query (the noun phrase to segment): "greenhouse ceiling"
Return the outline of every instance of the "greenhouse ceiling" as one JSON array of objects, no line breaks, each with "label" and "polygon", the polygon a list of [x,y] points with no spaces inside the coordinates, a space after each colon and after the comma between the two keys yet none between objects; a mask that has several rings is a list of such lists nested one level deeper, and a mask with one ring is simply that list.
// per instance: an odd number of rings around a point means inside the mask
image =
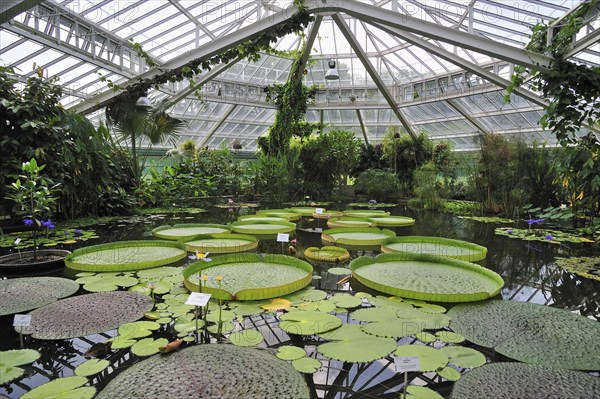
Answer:
[{"label": "greenhouse ceiling", "polygon": [[[316,101],[308,107],[307,121],[323,122],[327,129],[352,130],[359,139],[374,143],[380,142],[388,125],[399,125],[413,133],[423,130],[433,139],[450,141],[457,150],[478,149],[477,136],[486,132],[552,144],[556,142],[551,132],[542,130],[538,124],[545,102],[538,94],[522,87],[507,104],[503,99],[515,65],[545,67],[551,58],[523,50],[529,41],[532,27],[539,21],[558,25],[581,4],[575,0],[494,1],[490,0],[304,0],[314,19],[302,37],[288,34],[273,45],[278,50],[299,50],[305,40],[311,53],[304,77],[306,85],[317,85]],[[71,0],[62,1],[4,0],[0,6],[0,64],[14,66],[20,81],[32,75],[34,65],[42,67],[46,76],[57,78],[64,91],[63,106],[88,115],[93,121],[104,117],[102,107],[115,100],[117,94],[108,87],[108,81],[124,86],[184,64],[193,59],[209,56],[242,42],[289,18],[297,9],[292,0]],[[275,116],[275,106],[265,100],[268,85],[286,82],[293,59],[264,53],[257,62],[239,60],[216,66],[195,78],[193,88],[187,81],[165,85],[148,93],[154,101],[167,100],[170,114],[186,121],[187,126],[179,138],[214,148],[240,141],[245,151],[255,151],[257,137],[265,135]],[[569,56],[572,61],[600,66],[600,9],[589,13],[584,27],[577,36]],[[331,60],[335,61],[341,79],[333,81],[324,79]],[[149,67],[133,45],[137,42],[158,66]],[[192,93],[199,88],[200,97]]]}]

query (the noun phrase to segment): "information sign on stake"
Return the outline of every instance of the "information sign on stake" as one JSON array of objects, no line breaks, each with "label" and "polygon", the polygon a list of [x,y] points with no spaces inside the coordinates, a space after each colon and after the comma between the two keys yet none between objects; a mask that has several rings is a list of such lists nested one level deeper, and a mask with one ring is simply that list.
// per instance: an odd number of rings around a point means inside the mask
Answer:
[{"label": "information sign on stake", "polygon": [[397,372],[404,372],[419,371],[419,357],[415,356],[405,356],[401,357],[395,357],[394,362]]},{"label": "information sign on stake", "polygon": [[206,306],[209,301],[211,297],[211,294],[205,293],[200,293],[192,292],[185,303],[187,305],[197,306],[202,307]]},{"label": "information sign on stake", "polygon": [[315,211],[316,214],[322,214],[324,213],[324,209],[322,208],[316,208]]},{"label": "information sign on stake", "polygon": [[13,327],[29,327],[31,323],[31,319],[32,317],[31,315],[21,314],[16,314],[14,317]]},{"label": "information sign on stake", "polygon": [[17,238],[14,242],[14,245],[18,245],[21,241],[21,238]]},{"label": "information sign on stake", "polygon": [[277,236],[277,242],[289,242],[289,234],[287,233],[278,233]]}]

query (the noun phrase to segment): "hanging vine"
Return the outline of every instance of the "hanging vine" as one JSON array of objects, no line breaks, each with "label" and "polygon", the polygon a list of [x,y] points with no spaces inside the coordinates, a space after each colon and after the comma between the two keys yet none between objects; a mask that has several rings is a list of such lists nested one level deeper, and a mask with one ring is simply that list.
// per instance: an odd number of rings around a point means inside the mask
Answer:
[{"label": "hanging vine", "polygon": [[[508,93],[506,100],[512,91],[523,84],[527,76],[531,76],[532,88],[551,100],[540,121],[541,127],[552,129],[560,143],[564,145],[575,142],[582,125],[597,126],[600,115],[600,67],[591,67],[566,60],[565,55],[572,49],[572,45],[576,35],[586,23],[586,19],[592,10],[600,7],[600,0],[592,0],[581,5],[578,10],[566,18],[563,24],[555,26],[538,23],[533,29],[531,40],[526,49],[539,53],[549,53],[554,58],[548,69],[544,71],[519,67],[515,69],[515,73],[512,78],[512,85],[507,88]],[[550,45],[548,45],[548,36],[552,33]]]}]

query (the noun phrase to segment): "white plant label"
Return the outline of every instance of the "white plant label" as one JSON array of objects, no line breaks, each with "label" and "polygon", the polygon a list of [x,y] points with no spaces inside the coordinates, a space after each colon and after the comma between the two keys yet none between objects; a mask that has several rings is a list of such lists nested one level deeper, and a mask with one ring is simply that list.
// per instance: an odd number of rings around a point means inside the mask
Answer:
[{"label": "white plant label", "polygon": [[26,327],[30,326],[32,316],[30,315],[20,314],[16,314],[14,317],[13,327]]},{"label": "white plant label", "polygon": [[322,214],[324,213],[324,209],[322,208],[316,208],[315,211],[316,214]]},{"label": "white plant label", "polygon": [[200,293],[192,292],[185,303],[187,305],[197,306],[204,307],[209,301],[211,297],[211,294],[204,293]]},{"label": "white plant label", "polygon": [[18,245],[21,241],[21,238],[17,238],[14,242],[14,245]]},{"label": "white plant label", "polygon": [[395,367],[397,372],[404,372],[419,371],[419,357],[415,356],[405,356],[403,357],[395,357],[394,360]]},{"label": "white plant label", "polygon": [[289,242],[289,234],[287,233],[278,233],[277,236],[277,242]]}]

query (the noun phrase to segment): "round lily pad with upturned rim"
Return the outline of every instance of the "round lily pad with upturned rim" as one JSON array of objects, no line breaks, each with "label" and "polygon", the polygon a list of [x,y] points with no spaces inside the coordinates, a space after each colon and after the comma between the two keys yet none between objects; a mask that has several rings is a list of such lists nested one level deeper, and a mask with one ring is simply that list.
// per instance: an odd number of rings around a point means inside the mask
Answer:
[{"label": "round lily pad with upturned rim", "polygon": [[334,246],[325,246],[320,248],[316,247],[311,247],[307,248],[304,252],[304,256],[309,259],[314,261],[323,262],[339,262],[344,261],[350,258],[350,254],[345,248]]},{"label": "round lily pad with upturned rim", "polygon": [[351,217],[343,217],[333,218],[327,221],[327,225],[330,229],[337,228],[367,228],[376,227],[377,223],[369,220],[365,218]]},{"label": "round lily pad with upturned rim", "polygon": [[369,218],[376,217],[381,217],[390,216],[390,212],[385,211],[381,210],[345,210],[344,214],[351,217]]},{"label": "round lily pad with upturned rim", "polygon": [[316,213],[316,212],[312,214],[312,217],[318,219],[324,219],[339,218],[343,216],[345,214],[341,211],[329,210],[325,210],[321,213]]},{"label": "round lily pad with upturned rim", "polygon": [[361,257],[353,260],[350,265],[354,277],[363,284],[378,291],[401,297],[440,302],[461,302],[478,301],[490,298],[498,294],[504,284],[502,277],[493,271],[472,263],[438,256],[404,253],[402,254],[380,254],[374,259],[367,257]]},{"label": "round lily pad with upturned rim", "polygon": [[35,310],[30,313],[32,317],[31,325],[22,328],[23,334],[31,335],[33,338],[50,340],[74,338],[107,331],[116,328],[125,323],[139,319],[146,312],[153,308],[153,301],[146,296],[134,292],[116,291],[81,295],[60,300]]},{"label": "round lily pad with upturned rim", "polygon": [[238,217],[238,221],[244,221],[263,222],[284,221],[289,221],[289,219],[282,217],[277,216],[257,215],[244,215]]},{"label": "round lily pad with upturned rim", "polygon": [[222,234],[200,235],[184,243],[187,251],[192,252],[194,251],[207,252],[215,254],[241,252],[250,251],[256,249],[258,245],[258,241],[256,237],[249,235],[229,233]]},{"label": "round lily pad with upturned rim", "polygon": [[583,316],[561,309],[531,303],[514,301],[491,300],[479,303],[455,305],[447,314],[451,317],[451,328],[471,342],[494,349],[498,353],[523,362],[559,368],[582,370],[600,370],[600,323]]},{"label": "round lily pad with upturned rim", "polygon": [[299,359],[306,356],[306,351],[302,348],[290,345],[285,345],[278,348],[277,357],[283,360],[294,360]]},{"label": "round lily pad with upturned rim", "polygon": [[297,359],[292,361],[292,366],[298,371],[302,373],[311,374],[315,373],[322,365],[320,361],[316,359],[309,357],[305,357]]},{"label": "round lily pad with upturned rim", "polygon": [[[200,261],[193,263],[184,269],[183,274],[185,286],[192,292],[200,292],[200,275],[208,275],[214,279],[202,283],[202,291],[212,294],[214,299],[233,300],[253,300],[274,298],[295,292],[310,284],[312,277],[313,268],[309,263],[293,257],[281,255],[268,255],[263,258],[256,254],[229,254],[217,257],[209,262]],[[224,277],[220,283],[214,278],[219,275]]]},{"label": "round lily pad with upturned rim", "polygon": [[24,278],[19,278],[0,280],[0,316],[22,312],[41,307],[54,302],[58,299],[69,296],[77,292],[80,286],[77,282],[65,278],[53,277],[28,277]]},{"label": "round lily pad with upturned rim", "polygon": [[[226,344],[193,345],[167,355],[156,355],[128,367],[111,380],[102,391],[98,393],[97,399],[129,398],[139,398],[148,397],[150,388],[152,397],[165,398],[199,397],[200,393],[206,398],[283,398],[306,399],[310,398],[310,393],[303,376],[299,373],[286,361],[280,359],[263,350]],[[186,376],[173,383],[173,379],[164,376]]]},{"label": "round lily pad with upturned rim", "polygon": [[280,233],[288,233],[292,234],[296,228],[296,224],[291,222],[284,221],[272,222],[260,222],[242,221],[232,222],[232,232],[243,234],[248,234],[260,239],[268,239],[275,238]]},{"label": "round lily pad with upturned rim", "polygon": [[84,362],[77,366],[74,370],[75,375],[84,377],[91,376],[100,372],[107,368],[110,364],[109,360],[102,359],[91,359]]},{"label": "round lily pad with upturned rim", "polygon": [[333,244],[341,246],[348,249],[357,250],[367,250],[371,249],[375,250],[380,248],[381,243],[387,238],[395,236],[394,232],[386,229],[370,228],[338,228],[334,229],[328,229],[323,231],[321,237],[322,241],[327,244]]},{"label": "round lily pad with upturned rim", "polygon": [[453,399],[509,398],[530,399],[537,399],[542,397],[555,398],[584,399],[600,397],[600,378],[578,371],[546,367],[539,365],[509,362],[491,363],[474,369],[464,374],[460,380],[454,383],[452,394]]},{"label": "round lily pad with upturned rim", "polygon": [[369,217],[368,220],[374,223],[378,226],[383,227],[383,226],[388,227],[397,227],[410,226],[415,224],[415,219],[409,217],[399,216],[395,216],[389,215],[391,216]]},{"label": "round lily pad with upturned rim", "polygon": [[123,241],[84,247],[76,250],[65,258],[65,263],[70,269],[100,272],[111,272],[147,269],[165,265],[181,260],[187,256],[184,245],[178,242],[159,240],[140,240],[138,241]]},{"label": "round lily pad with upturned rim", "polygon": [[289,210],[295,213],[297,213],[303,216],[310,216],[314,213],[316,212],[317,207],[293,207]]},{"label": "round lily pad with upturned rim", "polygon": [[417,236],[397,236],[385,240],[381,246],[381,251],[387,253],[413,253],[433,255],[444,256],[460,260],[472,262],[485,259],[487,252],[487,248],[470,242],[439,237]]},{"label": "round lily pad with upturned rim", "polygon": [[294,212],[289,209],[285,208],[283,209],[270,209],[262,210],[258,211],[256,215],[273,216],[278,217],[282,217],[290,221],[296,221],[300,219],[302,215],[299,213]]},{"label": "round lily pad with upturned rim", "polygon": [[161,226],[152,230],[152,234],[157,238],[169,240],[181,240],[185,241],[194,237],[195,236],[203,234],[220,234],[229,232],[231,230],[228,226],[217,224],[197,224],[192,223],[188,224],[181,224]]}]

